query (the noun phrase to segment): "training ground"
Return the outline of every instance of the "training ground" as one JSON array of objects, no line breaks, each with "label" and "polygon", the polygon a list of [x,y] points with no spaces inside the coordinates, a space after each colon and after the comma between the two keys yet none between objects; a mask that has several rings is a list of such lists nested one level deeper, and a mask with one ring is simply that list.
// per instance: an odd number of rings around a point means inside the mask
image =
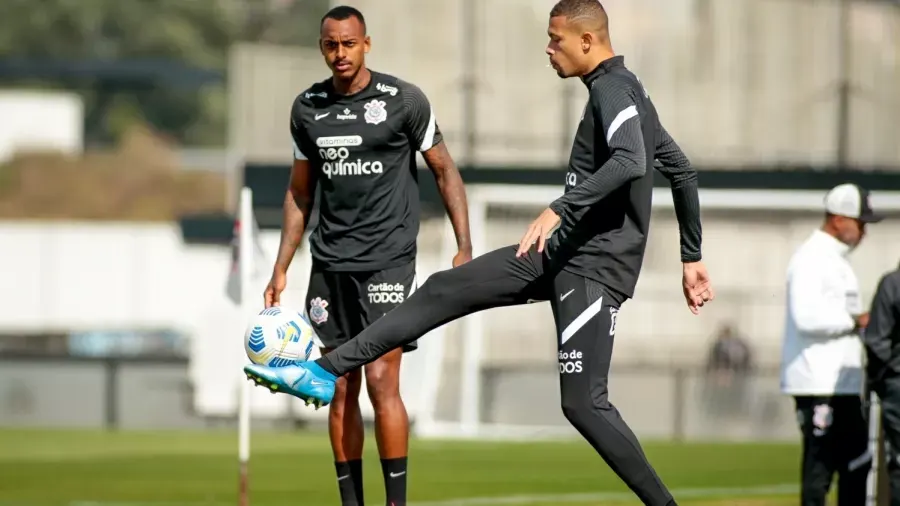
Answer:
[{"label": "training ground", "polygon": [[[131,432],[0,430],[0,506],[236,506],[238,486],[237,437],[233,431],[171,432]],[[413,441],[411,447],[409,494],[410,506],[577,505],[639,504],[596,454],[582,441],[523,443]],[[797,504],[799,447],[785,444],[697,444],[659,443],[645,442],[646,453],[682,505],[784,506]],[[325,432],[264,432],[253,434],[250,464],[250,502],[252,506],[330,506],[339,503],[330,449]],[[367,504],[383,504],[383,487],[373,434],[367,434],[364,468]]]}]

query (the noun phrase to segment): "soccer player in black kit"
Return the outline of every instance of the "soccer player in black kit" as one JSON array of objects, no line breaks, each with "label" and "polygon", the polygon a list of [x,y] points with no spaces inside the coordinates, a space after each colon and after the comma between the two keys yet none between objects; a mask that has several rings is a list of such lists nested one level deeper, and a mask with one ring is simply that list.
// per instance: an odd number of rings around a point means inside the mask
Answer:
[{"label": "soccer player in black kit", "polygon": [[[286,284],[286,273],[307,226],[315,196],[319,199],[318,223],[311,232],[310,245],[313,261],[305,307],[323,353],[352,339],[366,327],[401,303],[416,289],[415,270],[416,242],[419,226],[419,196],[415,152],[419,151],[434,174],[457,237],[459,251],[452,261],[453,267],[471,259],[465,187],[444,143],[429,101],[419,88],[394,77],[367,69],[364,61],[370,45],[362,13],[344,5],[328,12],[321,21],[321,51],[334,75],[299,94],[292,107],[290,129],[294,144],[294,161],[284,205],[284,222],[280,247],[272,278],[265,292],[265,307],[277,305]],[[415,342],[408,342],[378,357],[365,367],[367,389],[375,411],[375,433],[383,470],[388,505],[406,504],[408,416],[399,391],[401,354],[415,349]],[[361,369],[349,370],[337,380],[329,415],[329,429],[342,505],[363,505],[362,457],[364,430],[358,401],[362,380]]]},{"label": "soccer player in black kit", "polygon": [[275,368],[251,365],[244,368],[248,375],[272,388],[289,393],[316,405],[331,402],[334,379],[371,361],[394,348],[413,341],[434,328],[471,313],[490,308],[528,303],[529,299],[550,301],[557,328],[562,408],[564,415],[644,504],[658,506],[677,504],[642,452],[637,439],[608,399],[607,385],[617,313],[621,305],[632,296],[641,267],[649,229],[654,166],[670,181],[680,230],[684,298],[693,314],[715,297],[702,259],[697,177],[687,158],[659,122],[654,106],[638,78],[625,67],[623,57],[615,55],[610,44],[607,15],[597,0],[561,0],[551,9],[548,33],[550,40],[546,50],[552,66],[561,78],[580,77],[589,90],[589,99],[576,134],[565,178],[565,192],[530,225],[520,244],[495,250],[456,268],[433,274],[413,296],[347,343],[315,361]]}]

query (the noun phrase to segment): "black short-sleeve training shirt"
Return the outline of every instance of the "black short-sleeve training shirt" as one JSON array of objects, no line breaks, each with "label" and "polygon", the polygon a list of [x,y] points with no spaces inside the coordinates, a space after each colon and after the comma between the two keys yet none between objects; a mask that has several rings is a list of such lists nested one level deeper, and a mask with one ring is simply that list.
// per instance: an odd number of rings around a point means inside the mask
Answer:
[{"label": "black short-sleeve training shirt", "polygon": [[371,81],[363,90],[348,96],[336,94],[330,79],[315,84],[296,98],[292,108],[290,127],[296,159],[308,159],[317,178],[319,219],[310,237],[311,252],[317,268],[335,271],[376,271],[405,264],[415,259],[420,209],[415,155],[417,151],[426,151],[441,142],[442,137],[429,101],[419,87],[389,75],[371,71]]}]

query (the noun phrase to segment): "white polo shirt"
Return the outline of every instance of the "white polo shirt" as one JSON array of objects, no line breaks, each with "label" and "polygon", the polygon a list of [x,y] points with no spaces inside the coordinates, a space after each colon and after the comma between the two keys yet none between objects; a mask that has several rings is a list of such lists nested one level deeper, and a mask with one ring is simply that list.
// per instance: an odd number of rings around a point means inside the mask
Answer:
[{"label": "white polo shirt", "polygon": [[863,313],[857,279],[846,257],[851,248],[824,232],[818,229],[794,254],[789,264],[787,275],[786,317],[782,355],[781,386],[784,393],[797,396],[860,395],[863,379],[863,349],[853,317]]}]

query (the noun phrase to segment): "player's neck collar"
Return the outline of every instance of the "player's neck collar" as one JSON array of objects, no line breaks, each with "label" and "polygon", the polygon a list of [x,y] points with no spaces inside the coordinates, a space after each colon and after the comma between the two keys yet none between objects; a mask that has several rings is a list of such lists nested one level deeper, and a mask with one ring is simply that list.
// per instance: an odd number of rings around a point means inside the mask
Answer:
[{"label": "player's neck collar", "polygon": [[620,55],[616,55],[603,61],[589,73],[581,77],[582,81],[588,86],[590,86],[592,82],[600,76],[609,72],[614,68],[619,67],[624,67],[624,56]]},{"label": "player's neck collar", "polygon": [[361,88],[357,91],[347,94],[339,93],[334,84],[334,78],[328,79],[326,83],[327,90],[339,101],[343,99],[350,100],[362,93],[366,92],[373,84],[376,77],[375,72],[365,68],[368,72],[369,76],[368,82]]}]

